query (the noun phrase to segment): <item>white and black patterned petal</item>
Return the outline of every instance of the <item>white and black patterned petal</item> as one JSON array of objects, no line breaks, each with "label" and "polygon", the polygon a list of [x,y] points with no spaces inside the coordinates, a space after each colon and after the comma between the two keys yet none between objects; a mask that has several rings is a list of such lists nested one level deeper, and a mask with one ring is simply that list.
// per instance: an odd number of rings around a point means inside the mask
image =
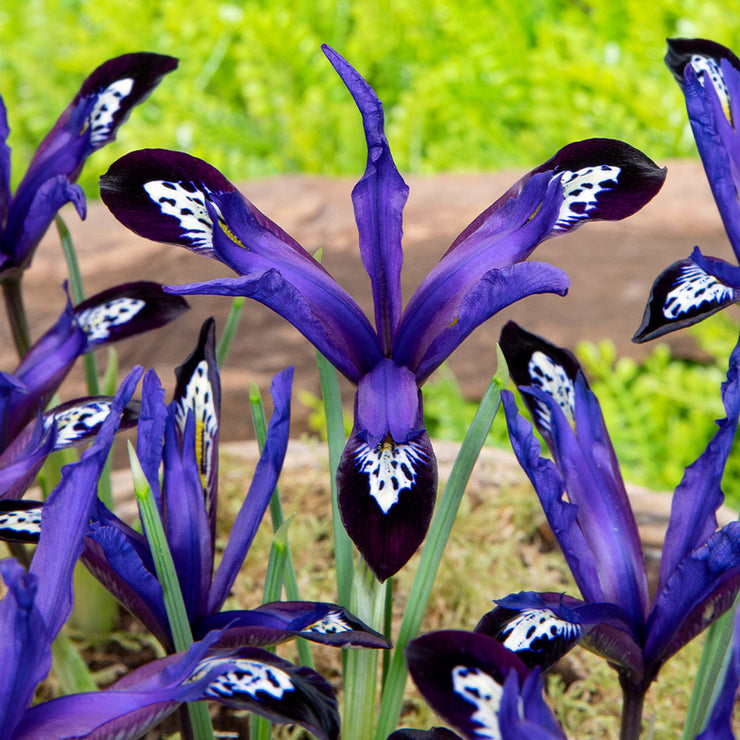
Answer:
[{"label": "white and black patterned petal", "polygon": [[[533,387],[545,393],[555,400],[572,426],[575,422],[575,383],[580,367],[572,353],[555,346],[538,336],[527,332],[513,322],[508,322],[502,329],[500,341],[512,378],[518,387]],[[551,411],[543,401],[529,394],[524,394],[524,398],[540,431],[549,433],[552,425]]]},{"label": "white and black patterned petal", "polygon": [[426,634],[410,642],[405,651],[410,674],[427,702],[450,726],[462,733],[464,737],[485,740],[497,740],[501,737],[499,723],[499,712],[504,682],[511,671],[517,672],[521,686],[528,674],[527,668],[517,656],[488,635],[454,630],[447,630]]},{"label": "white and black patterned petal", "polygon": [[43,502],[28,500],[7,500],[0,500],[0,540],[27,543],[37,543],[41,532],[41,521]]},{"label": "white and black patterned petal", "polygon": [[[44,422],[46,426],[56,425],[56,432],[54,449],[60,449],[81,443],[93,437],[98,431],[110,412],[113,398],[105,395],[71,400],[54,408],[44,416]],[[136,424],[138,417],[139,406],[138,402],[131,402],[126,406],[121,422],[121,428],[130,428]]]},{"label": "white and black patterned petal", "polygon": [[667,174],[665,168],[660,168],[640,151],[621,141],[601,138],[595,138],[568,144],[549,160],[532,172],[530,176],[540,172],[550,172],[552,180],[559,179],[563,199],[556,222],[550,234],[552,236],[573,230],[586,221],[623,219],[635,213],[659,191]]},{"label": "white and black patterned petal", "polygon": [[552,666],[584,636],[583,626],[579,622],[558,615],[551,609],[544,606],[537,608],[510,609],[498,606],[483,617],[476,627],[476,631],[489,635],[517,654],[530,670],[539,665],[544,671]]},{"label": "white and black patterned petal", "polygon": [[160,284],[147,281],[140,281],[119,285],[97,294],[78,304],[74,309],[75,317],[88,338],[88,350],[105,343],[119,340],[160,327],[173,320],[188,308],[187,302],[180,297],[165,293]]},{"label": "white and black patterned petal", "polygon": [[560,177],[560,181],[564,198],[555,227],[553,232],[563,232],[571,230],[578,222],[589,219],[595,211],[601,198],[606,192],[614,190],[619,186],[621,167],[604,164],[596,166],[586,167],[573,171],[567,170],[552,177]]},{"label": "white and black patterned petal", "polygon": [[669,39],[665,62],[682,88],[684,84],[684,72],[687,65],[691,66],[696,74],[698,80],[704,85],[711,84],[717,95],[727,118],[732,124],[730,93],[721,68],[721,60],[725,59],[740,71],[740,60],[730,49],[712,41],[701,39]]},{"label": "white and black patterned petal", "polygon": [[[115,162],[100,180],[101,197],[119,221],[139,235],[156,241],[178,244],[206,256],[213,257],[213,219],[207,204],[216,209],[211,200],[213,194],[232,193],[237,189],[217,170],[201,160],[179,152],[151,149],[130,153]],[[223,222],[220,226],[230,233],[227,225]]]},{"label": "white and black patterned petal", "polygon": [[427,433],[422,432],[405,443],[398,444],[388,437],[373,448],[355,433],[348,443],[341,458],[337,477],[339,510],[346,530],[370,568],[381,581],[396,573],[411,557],[426,535],[435,501],[437,480],[436,462]]},{"label": "white and black patterned petal", "polygon": [[188,358],[175,371],[177,382],[174,397],[176,408],[175,414],[181,433],[184,432],[188,412],[192,412],[195,424],[195,448],[207,509],[211,513],[216,500],[218,464],[217,460],[221,393],[220,380],[215,353],[215,321],[211,317],[202,326],[197,346]]},{"label": "white and black patterned petal", "polygon": [[231,655],[228,651],[212,651],[211,656],[201,662],[192,677],[192,681],[221,665],[224,669],[222,674],[210,683],[204,697],[237,709],[246,709],[279,723],[299,724],[323,740],[336,740],[339,736],[339,715],[334,693],[329,685],[321,676],[311,669],[296,666],[259,648],[243,648]]},{"label": "white and black patterned petal", "polygon": [[85,81],[75,100],[90,99],[90,111],[87,118],[87,123],[90,133],[90,144],[93,149],[98,149],[113,139],[119,126],[125,121],[134,106],[143,101],[160,81],[163,76],[176,68],[178,62],[175,58],[147,52],[128,54],[109,60],[95,70]]},{"label": "white and black patterned petal", "polygon": [[696,323],[713,314],[740,299],[740,292],[707,272],[690,258],[674,263],[657,277],[652,287],[641,324],[632,340],[639,343],[653,339],[667,333]]}]

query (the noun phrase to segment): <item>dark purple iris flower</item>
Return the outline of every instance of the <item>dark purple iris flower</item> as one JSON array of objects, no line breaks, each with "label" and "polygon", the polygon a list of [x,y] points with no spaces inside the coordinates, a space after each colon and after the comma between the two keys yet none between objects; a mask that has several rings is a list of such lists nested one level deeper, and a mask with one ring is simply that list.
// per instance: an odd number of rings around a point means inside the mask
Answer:
[{"label": "dark purple iris flower", "polygon": [[[664,59],[684,92],[689,120],[711,189],[734,253],[740,262],[740,204],[738,200],[740,176],[740,60],[732,51],[716,43],[700,39],[673,39],[668,41],[668,51]],[[642,322],[632,341],[643,342],[698,322],[740,299],[740,267],[717,258],[704,256],[696,246],[689,258],[675,262],[657,277],[652,287]]]},{"label": "dark purple iris flower", "polygon": [[342,374],[357,385],[354,426],[338,473],[339,507],[344,526],[375,575],[382,581],[399,571],[425,538],[435,501],[437,477],[436,462],[424,424],[420,386],[476,327],[506,306],[526,296],[547,291],[565,295],[569,282],[565,273],[549,264],[524,261],[543,240],[572,230],[588,220],[625,218],[641,208],[661,187],[665,173],[641,153],[622,142],[598,139],[571,144],[528,174],[465,229],[403,308],[400,283],[402,260],[402,212],[409,192],[393,161],[385,134],[382,104],[368,84],[339,54],[325,46],[324,51],[350,92],[361,113],[368,150],[367,169],[352,193],[362,261],[370,277],[374,301],[375,327],[355,302],[311,255],[251,203],[213,167],[188,155],[160,150],[134,152],[117,161],[101,180],[101,197],[117,218],[138,234],[159,241],[175,243],[228,264],[240,277],[167,288],[177,294],[214,294],[247,296],[263,303],[292,323]]},{"label": "dark purple iris flower", "polygon": [[[174,401],[166,408],[163,389],[153,371],[145,376],[137,444],[140,461],[158,502],[194,637],[201,638],[211,630],[226,628],[219,642],[220,646],[270,646],[298,636],[314,641],[337,646],[390,647],[389,642],[336,604],[307,602],[277,602],[249,610],[222,610],[276,486],[288,442],[292,369],[279,373],[272,382],[274,410],[268,431],[265,447],[217,568],[215,562],[220,383],[215,357],[215,329],[211,319],[204,325],[197,349],[177,371],[177,384]],[[169,652],[174,649],[162,593],[146,538],[126,525],[100,503],[84,545],[83,561],[130,612],[139,618]],[[159,486],[159,468],[164,461],[163,485]]]},{"label": "dark purple iris flower", "polygon": [[[531,672],[520,659],[500,642],[481,632],[446,630],[426,634],[410,642],[405,651],[410,674],[429,705],[451,726],[458,730],[466,740],[565,740],[565,734],[543,698],[542,672],[538,666]],[[388,740],[445,740],[458,737],[447,730],[436,728],[426,732],[402,730],[391,735]]]},{"label": "dark purple iris flower", "polygon": [[[664,662],[729,609],[740,587],[740,523],[734,522],[718,530],[716,511],[724,500],[720,483],[740,415],[740,358],[734,352],[722,394],[726,417],[718,422],[718,431],[698,459],[688,467],[674,494],[655,595],[650,599],[643,552],[635,520],[597,399],[592,393],[574,356],[509,322],[502,331],[501,344],[513,378],[553,456],[555,462],[540,457],[540,446],[529,423],[519,415],[512,393],[505,391],[503,400],[512,444],[518,459],[533,484],[586,604],[612,607],[601,624],[591,627],[583,642],[617,667],[628,707],[641,709],[643,696]],[[567,604],[572,610],[579,602],[573,598]]]},{"label": "dark purple iris flower", "polygon": [[6,143],[9,131],[5,106],[0,98],[0,281],[19,278],[18,272],[27,267],[39,242],[59,209],[68,202],[72,202],[81,217],[85,218],[85,198],[81,188],[73,184],[90,154],[113,140],[119,127],[127,118],[132,108],[148,96],[164,75],[176,68],[177,59],[152,53],[134,53],[111,59],[96,69],[85,81],[77,94],[38,148],[14,195],[10,190],[10,150]]},{"label": "dark purple iris flower", "polygon": [[[12,374],[0,373],[0,499],[19,499],[34,478],[44,460],[52,451],[84,442],[94,436],[110,409],[111,397],[86,397],[67,402],[45,412],[46,407],[78,357],[108,343],[161,327],[179,316],[188,306],[184,299],[164,293],[160,284],[142,281],[120,285],[97,294],[74,307],[68,302],[58,320],[31,348]],[[12,531],[0,503],[0,535],[12,536]],[[131,403],[122,424],[130,427],[136,420],[138,405]],[[16,533],[23,539],[23,530]]]},{"label": "dark purple iris flower", "polygon": [[0,683],[0,727],[6,740],[67,740],[72,737],[124,740],[138,738],[186,701],[210,699],[240,709],[250,709],[275,719],[274,703],[280,703],[280,721],[296,722],[325,740],[338,738],[338,713],[333,691],[319,675],[297,667],[261,649],[222,650],[212,648],[220,635],[216,631],[187,651],[143,666],[104,691],[65,696],[30,707],[37,684],[45,678],[51,666],[51,644],[71,612],[73,599],[72,570],[83,548],[83,539],[94,511],[98,481],[118,425],[142,371],[138,368],[124,381],[94,442],[78,462],[64,467],[61,481],[48,498],[42,513],[42,533],[28,573],[13,560],[0,561],[0,571],[9,591],[0,603],[0,657],[3,667]]}]

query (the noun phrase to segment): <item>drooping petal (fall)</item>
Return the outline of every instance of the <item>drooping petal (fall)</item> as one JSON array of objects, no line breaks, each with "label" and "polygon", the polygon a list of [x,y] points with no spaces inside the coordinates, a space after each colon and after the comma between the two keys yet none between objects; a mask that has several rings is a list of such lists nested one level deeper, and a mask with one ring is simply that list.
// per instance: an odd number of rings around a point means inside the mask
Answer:
[{"label": "drooping petal (fall)", "polygon": [[322,602],[282,601],[262,605],[252,610],[226,611],[217,613],[200,622],[197,627],[196,634],[205,634],[213,629],[225,629],[218,645],[226,647],[234,645],[265,647],[298,637],[323,644],[339,647],[389,648],[392,644],[384,636],[369,627],[345,609],[335,604]]}]

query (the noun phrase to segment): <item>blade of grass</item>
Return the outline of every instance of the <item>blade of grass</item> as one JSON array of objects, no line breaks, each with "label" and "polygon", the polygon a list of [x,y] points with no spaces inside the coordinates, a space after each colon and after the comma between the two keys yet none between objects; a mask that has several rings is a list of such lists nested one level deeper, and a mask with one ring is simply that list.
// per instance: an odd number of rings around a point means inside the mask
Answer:
[{"label": "blade of grass", "polygon": [[316,352],[322,396],[324,402],[327,428],[332,506],[332,513],[337,585],[337,602],[348,609],[351,600],[353,573],[353,550],[351,541],[342,524],[337,502],[336,474],[345,443],[342,403],[337,371],[322,354]]},{"label": "blade of grass", "polygon": [[737,598],[734,606],[708,628],[699,666],[696,675],[682,736],[682,740],[692,740],[704,729],[722,686],[731,655],[735,613],[739,602]]},{"label": "blade of grass", "polygon": [[[133,446],[129,441],[128,446],[135,493],[144,529],[149,545],[158,579],[163,591],[163,597],[175,647],[178,652],[186,650],[193,644],[192,633],[177,575],[160,516],[151,489],[141,468]],[[188,710],[192,724],[194,740],[214,740],[213,730],[206,702],[189,702]]]},{"label": "blade of grass", "polygon": [[222,368],[224,364],[238,327],[243,309],[246,299],[240,296],[233,299],[229,314],[223,330],[222,335],[217,347],[216,353],[217,365]]},{"label": "blade of grass", "polygon": [[[260,454],[264,449],[267,436],[267,423],[264,408],[258,387],[254,383],[250,383],[250,407]],[[285,550],[284,583],[287,598],[292,601],[300,601],[300,594],[294,565],[289,545],[286,540]],[[285,520],[278,486],[275,487],[270,502],[270,508],[273,530],[276,534]],[[310,668],[314,667],[312,655],[308,644],[302,640],[296,642],[300,664]],[[279,600],[279,595],[271,600]]]},{"label": "blade of grass", "polygon": [[488,386],[461,447],[434,515],[408,599],[407,605],[398,634],[384,688],[376,730],[375,740],[384,740],[396,727],[400,716],[407,674],[407,669],[403,653],[406,646],[418,634],[441,558],[453,524],[465,488],[499,407],[501,391],[505,386],[508,378],[508,370],[500,349],[497,354],[498,362],[496,375]]},{"label": "blade of grass", "polygon": [[[286,519],[275,532],[270,552],[263,594],[263,603],[275,602],[281,598],[286,561],[288,553],[288,529],[293,519],[293,515]],[[254,714],[250,720],[250,740],[270,740],[272,732],[272,723],[267,719]],[[274,648],[266,648],[272,652],[275,652]]]},{"label": "blade of grass", "polygon": [[[55,222],[62,246],[69,273],[69,286],[72,299],[76,305],[86,298],[79,264],[69,230],[61,216],[58,213],[55,217]],[[84,355],[83,360],[88,391],[89,395],[96,395],[100,394],[97,365],[93,352]]]}]

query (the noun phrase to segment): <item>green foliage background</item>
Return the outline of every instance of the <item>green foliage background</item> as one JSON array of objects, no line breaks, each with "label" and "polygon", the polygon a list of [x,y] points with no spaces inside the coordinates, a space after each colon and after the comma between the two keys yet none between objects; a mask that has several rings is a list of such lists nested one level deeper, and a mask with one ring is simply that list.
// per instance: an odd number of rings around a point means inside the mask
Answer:
[{"label": "green foliage background", "polygon": [[[180,64],[120,131],[119,140],[92,157],[80,180],[90,196],[97,195],[97,178],[113,160],[136,147],[180,148],[210,161],[232,180],[296,171],[357,176],[364,168],[365,150],[356,109],[319,47],[328,42],[360,70],[384,101],[389,139],[401,172],[427,173],[535,166],[570,141],[597,135],[625,139],[659,162],[669,157],[696,155],[682,97],[662,60],[667,36],[706,36],[736,49],[740,38],[740,5],[717,0],[532,0],[522,6],[503,0],[316,0],[221,2],[198,0],[132,0],[100,3],[93,0],[5,0],[0,7],[0,91],[7,107],[13,152],[13,182],[17,184],[35,148],[87,76],[100,62],[122,53],[146,49],[179,57]],[[722,415],[718,391],[731,345],[718,347],[716,366],[695,366],[672,359],[660,347],[642,368],[614,356],[608,345],[581,348],[579,355],[601,400],[628,477],[655,488],[671,488],[714,431],[712,419]],[[454,379],[440,376],[425,389],[427,420],[435,436],[460,437],[474,409],[462,401]],[[729,472],[732,501],[740,504],[740,460]],[[494,435],[503,443],[506,433],[501,423]],[[722,332],[734,342],[738,327]]]},{"label": "green foliage background", "polygon": [[740,6],[720,0],[535,0],[521,5],[502,0],[315,0],[220,2],[201,0],[135,0],[103,2],[92,0],[4,0],[0,8],[0,89],[9,111],[16,183],[33,150],[90,71],[111,56],[145,49],[178,56],[182,63],[122,130],[119,143],[101,151],[86,169],[82,183],[94,195],[97,176],[113,160],[134,147],[157,146],[182,149],[207,159],[233,180],[291,171],[357,175],[365,159],[356,110],[319,48],[324,41],[346,56],[367,78],[385,103],[391,144],[401,170],[428,173],[449,170],[483,170],[508,166],[532,168],[571,140],[599,135],[625,139],[657,160],[694,153],[679,92],[662,62],[666,36],[704,36],[732,46],[740,34]]}]

